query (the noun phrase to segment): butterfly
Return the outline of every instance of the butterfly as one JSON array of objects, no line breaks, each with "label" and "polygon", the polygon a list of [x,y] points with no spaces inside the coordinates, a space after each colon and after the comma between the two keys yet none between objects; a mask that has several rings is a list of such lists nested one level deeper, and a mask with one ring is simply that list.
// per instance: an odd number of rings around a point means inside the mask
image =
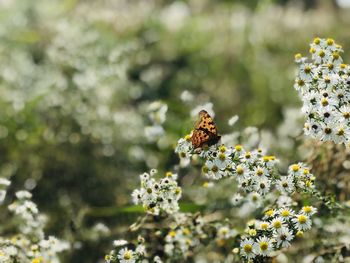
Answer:
[{"label": "butterfly", "polygon": [[212,118],[208,113],[208,112],[204,110],[200,110],[199,115],[200,119],[195,126],[195,129],[192,134],[191,141],[194,148],[201,148],[204,146],[210,146],[215,144],[219,141],[221,137],[217,132],[217,128]]}]

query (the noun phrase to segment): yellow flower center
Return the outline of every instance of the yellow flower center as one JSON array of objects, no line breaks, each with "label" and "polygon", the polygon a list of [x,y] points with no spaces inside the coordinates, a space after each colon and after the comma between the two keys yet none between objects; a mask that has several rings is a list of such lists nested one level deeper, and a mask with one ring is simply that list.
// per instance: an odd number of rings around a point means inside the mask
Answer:
[{"label": "yellow flower center", "polygon": [[310,66],[306,66],[304,69],[304,72],[308,74],[309,73],[311,72],[311,67]]},{"label": "yellow flower center", "polygon": [[325,52],[322,50],[321,51],[320,50],[318,54],[322,59],[325,55]]},{"label": "yellow flower center", "polygon": [[167,234],[171,237],[175,237],[176,236],[176,232],[172,230],[173,231],[171,231]]},{"label": "yellow flower center", "polygon": [[244,173],[244,169],[240,166],[237,166],[236,170],[237,174],[242,175]]},{"label": "yellow flower center", "polygon": [[310,206],[305,206],[304,205],[303,210],[305,213],[310,213],[312,211],[312,207]]},{"label": "yellow flower center", "polygon": [[334,44],[334,40],[331,38],[329,38],[325,41],[327,41],[327,45],[331,46],[332,45]]},{"label": "yellow flower center", "polygon": [[189,235],[190,234],[190,230],[188,228],[184,228],[183,231],[184,236],[185,235]]},{"label": "yellow flower center", "polygon": [[205,164],[202,168],[202,172],[204,173],[208,173],[209,171],[209,169]]},{"label": "yellow flower center", "polygon": [[260,227],[262,228],[260,229],[266,230],[269,226],[269,224],[265,222],[263,223],[261,223]]},{"label": "yellow flower center", "polygon": [[300,167],[298,164],[293,164],[291,168],[293,169],[291,170],[295,172],[299,171]]},{"label": "yellow flower center", "polygon": [[251,253],[252,251],[252,245],[248,244],[245,244],[244,247],[244,251],[247,253]]},{"label": "yellow flower center", "polygon": [[241,151],[242,149],[242,145],[237,145],[234,147],[236,151]]},{"label": "yellow flower center", "polygon": [[297,231],[296,236],[298,237],[302,237],[304,233],[303,231]]},{"label": "yellow flower center", "polygon": [[306,223],[308,218],[306,217],[308,216],[302,215],[298,215],[298,217],[297,218],[299,223],[304,224]]},{"label": "yellow flower center", "polygon": [[127,250],[124,254],[123,258],[125,259],[123,260],[130,260],[132,258],[132,254],[130,250]]},{"label": "yellow flower center", "polygon": [[274,228],[279,229],[277,228],[281,228],[282,224],[282,222],[280,221],[275,221],[273,224]]},{"label": "yellow flower center", "polygon": [[224,153],[220,153],[219,155],[219,159],[222,161],[224,161],[226,159],[226,155]]},{"label": "yellow flower center", "polygon": [[269,210],[265,212],[265,215],[270,217],[271,216],[273,215],[274,211],[273,209],[269,209]]},{"label": "yellow flower center", "polygon": [[302,58],[302,55],[300,53],[296,53],[298,54],[295,54],[295,60],[298,60]]},{"label": "yellow flower center", "polygon": [[286,217],[290,216],[290,212],[287,210],[282,210],[281,215],[284,217]]},{"label": "yellow flower center", "polygon": [[342,136],[343,134],[344,136],[345,132],[343,128],[339,128],[337,134],[338,135]]},{"label": "yellow flower center", "polygon": [[222,145],[221,147],[220,145],[219,151],[223,153],[227,150],[226,147]]},{"label": "yellow flower center", "polygon": [[321,41],[319,37],[315,37],[317,38],[314,38],[313,43],[317,45],[320,44]]},{"label": "yellow flower center", "polygon": [[264,241],[260,242],[259,246],[260,244],[260,248],[262,251],[266,251],[268,248],[268,243]]},{"label": "yellow flower center", "polygon": [[339,59],[340,56],[338,52],[333,52],[332,55],[334,59]]},{"label": "yellow flower center", "polygon": [[252,236],[256,236],[257,233],[255,229],[250,229],[249,231],[249,235]]},{"label": "yellow flower center", "polygon": [[304,86],[305,82],[303,80],[299,79],[297,82],[298,86]]}]

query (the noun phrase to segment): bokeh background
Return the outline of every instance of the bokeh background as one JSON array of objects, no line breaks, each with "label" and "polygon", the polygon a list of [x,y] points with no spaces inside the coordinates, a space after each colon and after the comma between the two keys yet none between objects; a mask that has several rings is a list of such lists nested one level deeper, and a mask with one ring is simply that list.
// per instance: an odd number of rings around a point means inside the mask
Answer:
[{"label": "bokeh background", "polygon": [[[110,248],[112,240],[122,236],[139,212],[131,206],[130,193],[138,184],[138,174],[153,168],[165,172],[179,162],[173,151],[175,142],[192,129],[194,113],[204,105],[210,108],[212,103],[220,133],[227,133],[233,131],[226,121],[236,114],[240,118],[233,128],[239,131],[251,126],[261,129],[263,138],[281,159],[298,160],[297,137],[301,135],[303,121],[298,121],[300,102],[293,86],[295,73],[294,54],[300,52],[307,55],[309,42],[316,36],[333,38],[346,49],[350,51],[350,1],[310,0],[262,0],[238,1],[222,0],[150,1],[106,0],[100,1],[84,0],[0,0],[0,176],[12,179],[11,192],[24,188],[33,192],[33,198],[40,210],[50,216],[47,231],[73,243],[73,249],[63,255],[63,262],[99,262]],[[191,187],[197,183],[188,176],[182,183],[190,192],[183,199],[191,204]],[[0,220],[5,220],[7,213],[0,213]],[[343,59],[350,59],[346,52]]]}]

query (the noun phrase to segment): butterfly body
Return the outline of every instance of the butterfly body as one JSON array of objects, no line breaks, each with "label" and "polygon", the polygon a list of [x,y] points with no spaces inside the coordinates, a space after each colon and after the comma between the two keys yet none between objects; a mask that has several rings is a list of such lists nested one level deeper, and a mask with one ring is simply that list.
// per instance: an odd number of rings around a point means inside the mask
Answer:
[{"label": "butterfly body", "polygon": [[200,120],[198,122],[195,127],[195,129],[192,134],[191,141],[194,148],[201,148],[204,146],[210,146],[215,144],[217,144],[221,137],[222,136],[218,135],[216,126],[213,120],[206,110],[201,110],[199,113]]}]

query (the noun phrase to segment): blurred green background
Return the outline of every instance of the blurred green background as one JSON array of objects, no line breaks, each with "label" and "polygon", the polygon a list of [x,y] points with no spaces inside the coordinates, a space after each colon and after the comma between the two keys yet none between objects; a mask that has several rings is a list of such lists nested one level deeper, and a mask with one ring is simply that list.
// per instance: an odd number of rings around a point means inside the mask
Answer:
[{"label": "blurred green background", "polygon": [[[161,171],[166,171],[179,161],[172,149],[178,138],[190,132],[193,122],[190,113],[197,105],[213,102],[220,133],[230,132],[227,120],[235,114],[241,118],[234,129],[240,130],[247,126],[254,126],[276,133],[278,126],[283,122],[285,109],[301,106],[293,85],[295,68],[294,54],[300,52],[307,55],[309,42],[316,36],[333,38],[346,49],[350,50],[350,9],[345,8],[349,1],[305,1],[271,0],[231,1],[227,0],[149,1],[107,0],[101,1],[57,0],[0,0],[0,176],[8,177],[13,181],[10,192],[25,188],[32,191],[40,210],[49,216],[48,232],[70,241],[74,244],[74,249],[64,255],[64,262],[98,262],[108,250],[112,240],[122,235],[128,225],[136,216],[125,208],[131,204],[130,193],[138,184],[138,174],[156,166]],[[155,124],[149,116],[154,100],[168,105],[165,121],[159,123],[166,132],[154,140],[145,135],[145,128]],[[293,148],[280,155],[290,156]],[[111,227],[109,233],[99,222]],[[288,128],[288,119],[284,122]]]}]

